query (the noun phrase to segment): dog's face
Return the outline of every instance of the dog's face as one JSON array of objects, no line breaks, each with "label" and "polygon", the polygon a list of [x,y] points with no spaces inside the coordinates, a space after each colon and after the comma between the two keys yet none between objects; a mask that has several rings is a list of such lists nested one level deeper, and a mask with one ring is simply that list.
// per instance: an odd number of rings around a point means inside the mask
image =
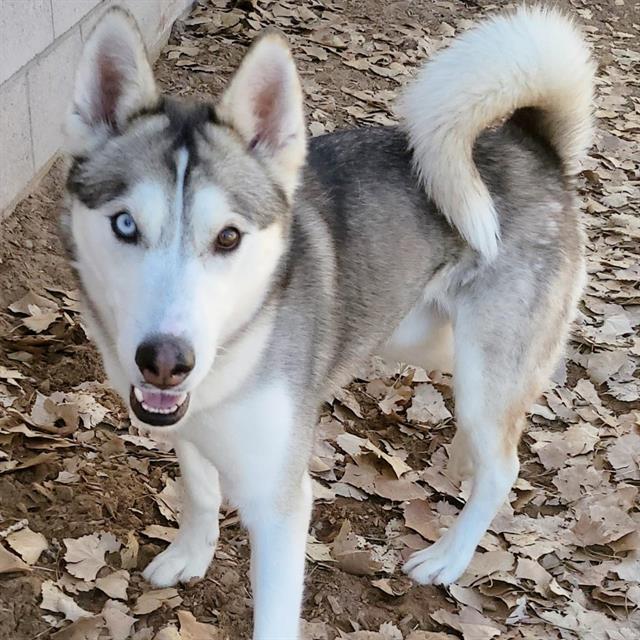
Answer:
[{"label": "dog's face", "polygon": [[74,161],[68,179],[70,227],[75,264],[85,296],[93,331],[102,352],[109,377],[140,422],[154,426],[178,425],[188,412],[190,397],[215,365],[216,355],[257,316],[277,282],[287,243],[291,201],[305,155],[305,135],[299,82],[286,43],[277,35],[267,34],[252,47],[217,108],[202,104],[187,104],[159,98],[139,34],[126,12],[108,11],[86,44],[77,76],[73,107],[67,122],[68,145]]}]

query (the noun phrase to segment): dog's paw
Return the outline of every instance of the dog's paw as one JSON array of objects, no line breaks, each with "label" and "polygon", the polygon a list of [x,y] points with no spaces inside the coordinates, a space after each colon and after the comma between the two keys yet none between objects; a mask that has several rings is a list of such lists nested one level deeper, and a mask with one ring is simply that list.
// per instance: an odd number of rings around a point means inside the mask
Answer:
[{"label": "dog's paw", "polygon": [[172,543],[168,548],[157,556],[143,571],[143,577],[151,584],[156,587],[165,587],[172,586],[180,582],[186,582],[204,577],[213,557],[215,546],[200,549],[188,548],[188,546]]},{"label": "dog's paw", "polygon": [[435,543],[426,549],[413,553],[403,568],[404,572],[420,584],[448,585],[454,582],[463,574],[471,559],[475,549],[466,549],[455,540],[455,536],[450,537],[446,534]]}]

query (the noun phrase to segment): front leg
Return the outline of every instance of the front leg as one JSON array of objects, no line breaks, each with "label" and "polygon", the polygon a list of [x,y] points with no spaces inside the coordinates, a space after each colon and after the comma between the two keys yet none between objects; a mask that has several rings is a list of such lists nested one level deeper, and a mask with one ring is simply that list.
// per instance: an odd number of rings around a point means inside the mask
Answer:
[{"label": "front leg", "polygon": [[283,488],[280,494],[267,499],[260,505],[253,506],[253,512],[244,514],[245,523],[249,530],[251,543],[251,574],[254,599],[254,640],[298,640],[304,580],[306,539],[311,515],[312,495],[310,478],[305,472],[302,479],[291,487]]},{"label": "front leg", "polygon": [[183,482],[183,501],[181,511],[179,531],[175,540],[147,566],[143,573],[146,580],[157,587],[165,587],[204,576],[213,558],[219,533],[218,515],[221,500],[218,473],[214,466],[202,456],[191,442],[181,441],[175,445]]}]

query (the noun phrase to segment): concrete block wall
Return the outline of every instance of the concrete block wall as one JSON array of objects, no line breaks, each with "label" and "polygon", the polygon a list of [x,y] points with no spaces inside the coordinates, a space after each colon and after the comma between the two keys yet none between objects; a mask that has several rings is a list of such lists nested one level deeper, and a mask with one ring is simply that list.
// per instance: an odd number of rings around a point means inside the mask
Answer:
[{"label": "concrete block wall", "polygon": [[62,123],[71,98],[75,68],[85,39],[102,13],[114,3],[128,8],[138,21],[151,57],[155,59],[166,42],[174,21],[190,7],[194,0],[0,0],[0,217],[9,213],[18,201],[47,170],[62,145]]}]

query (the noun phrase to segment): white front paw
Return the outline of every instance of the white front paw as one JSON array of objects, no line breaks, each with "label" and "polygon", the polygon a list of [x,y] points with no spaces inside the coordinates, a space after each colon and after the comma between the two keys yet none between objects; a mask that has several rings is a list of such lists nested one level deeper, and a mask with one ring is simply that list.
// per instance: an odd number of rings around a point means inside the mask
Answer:
[{"label": "white front paw", "polygon": [[468,545],[461,544],[454,535],[445,534],[437,542],[425,549],[413,553],[403,568],[404,572],[417,582],[424,585],[431,584],[449,585],[457,580],[464,572],[472,558],[475,548],[468,549]]},{"label": "white front paw", "polygon": [[172,586],[180,582],[186,582],[204,577],[213,557],[215,545],[204,547],[198,549],[174,542],[164,551],[157,556],[143,571],[143,576],[148,582],[157,587],[165,587]]}]

